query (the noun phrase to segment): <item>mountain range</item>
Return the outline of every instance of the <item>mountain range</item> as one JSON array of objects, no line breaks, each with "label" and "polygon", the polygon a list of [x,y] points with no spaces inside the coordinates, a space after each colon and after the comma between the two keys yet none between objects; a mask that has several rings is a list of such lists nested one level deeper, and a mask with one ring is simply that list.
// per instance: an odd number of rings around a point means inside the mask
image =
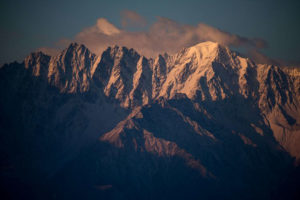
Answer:
[{"label": "mountain range", "polygon": [[254,63],[251,59],[231,50],[227,47],[213,42],[204,42],[182,50],[174,55],[159,55],[154,59],[144,57],[133,49],[117,46],[109,47],[99,56],[91,52],[83,45],[74,43],[57,55],[52,57],[40,52],[31,53],[23,62],[7,64],[0,68],[1,186],[7,199],[212,199],[296,199],[300,197],[297,190],[300,186],[300,70]]}]

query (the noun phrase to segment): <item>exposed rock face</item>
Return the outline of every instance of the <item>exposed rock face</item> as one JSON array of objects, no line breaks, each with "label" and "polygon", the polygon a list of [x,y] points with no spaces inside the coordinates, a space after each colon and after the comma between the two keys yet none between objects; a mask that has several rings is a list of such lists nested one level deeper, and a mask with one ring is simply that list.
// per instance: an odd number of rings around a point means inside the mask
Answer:
[{"label": "exposed rock face", "polygon": [[46,77],[48,73],[48,67],[47,67],[49,64],[50,58],[51,57],[46,55],[41,52],[36,52],[38,53],[32,53],[27,57],[26,57],[24,62],[25,68],[26,69],[30,71],[31,71],[32,75],[38,77],[36,76]]},{"label": "exposed rock face", "polygon": [[167,59],[166,59],[160,55],[154,60],[153,66],[152,81],[152,96],[153,98],[157,98],[160,92],[161,88],[165,81],[167,77],[168,70],[168,66],[167,63],[168,63]]},{"label": "exposed rock face", "polygon": [[124,199],[166,199],[170,198],[209,199],[215,198],[232,199],[272,199],[277,197],[276,188],[300,157],[300,79],[297,69],[288,69],[265,65],[259,65],[224,46],[211,42],[205,42],[185,49],[174,55],[160,55],[154,59],[148,59],[138,54],[135,50],[116,46],[110,47],[99,57],[89,51],[85,46],[74,43],[55,57],[50,57],[40,52],[30,54],[23,63],[13,63],[0,68],[0,91],[1,165],[3,180],[11,182],[6,188],[10,191],[14,186],[22,188],[24,182],[32,187],[47,178],[43,192],[35,194],[42,199],[45,193],[50,196],[57,195],[60,199],[89,198]]},{"label": "exposed rock face", "polygon": [[136,52],[132,49],[122,48],[116,46],[113,48],[108,48],[102,55],[101,60],[96,69],[93,75],[93,79],[103,87],[104,92],[108,97],[117,99],[122,107],[133,107],[149,103],[151,100],[151,71],[149,63],[147,59],[141,56]]},{"label": "exposed rock face", "polygon": [[258,69],[259,82],[261,83],[259,91],[260,95],[259,105],[262,113],[265,114],[267,122],[271,128],[273,132],[275,138],[290,154],[298,159],[300,158],[299,152],[300,148],[299,137],[300,129],[299,122],[300,118],[299,101],[299,94],[297,90],[300,86],[295,83],[293,76],[290,76],[279,68],[275,66],[259,66]]},{"label": "exposed rock face", "polygon": [[161,90],[160,95],[170,99],[177,93],[183,93],[192,99],[198,98],[201,100],[213,100],[213,101],[241,94],[247,98],[253,92],[251,90],[253,86],[249,87],[249,78],[252,78],[251,74],[255,65],[250,60],[241,57],[232,52],[227,48],[216,43],[206,42],[207,43],[202,43],[184,50],[174,56],[174,60],[170,71],[167,76],[167,78]]},{"label": "exposed rock face", "polygon": [[70,93],[83,92],[88,91],[90,87],[90,79],[91,75],[90,75],[92,67],[95,61],[95,55],[90,52],[86,47],[82,45],[78,45],[77,43],[73,43],[60,54],[50,60],[48,71],[48,80],[50,84],[58,87],[61,92],[66,92]]}]

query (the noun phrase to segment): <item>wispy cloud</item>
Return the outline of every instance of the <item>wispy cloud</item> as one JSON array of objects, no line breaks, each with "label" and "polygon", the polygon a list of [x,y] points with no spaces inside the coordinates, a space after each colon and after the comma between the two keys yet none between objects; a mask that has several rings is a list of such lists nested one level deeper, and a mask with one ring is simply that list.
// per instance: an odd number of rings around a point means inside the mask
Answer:
[{"label": "wispy cloud", "polygon": [[167,18],[161,17],[157,17],[157,20],[145,31],[127,31],[124,29],[120,29],[115,26],[103,18],[98,19],[96,24],[93,26],[85,29],[75,36],[75,40],[88,46],[93,51],[99,53],[109,46],[116,45],[131,47],[138,50],[141,53],[148,57],[153,57],[160,53],[168,52],[169,53],[173,53],[178,51],[184,47],[187,47],[203,41],[213,41],[222,44],[235,47],[262,48],[266,46],[266,42],[260,39],[252,39],[229,33],[200,22],[197,26],[182,24]]},{"label": "wispy cloud", "polygon": [[177,52],[183,48],[191,46],[203,41],[213,41],[225,45],[233,47],[240,47],[245,48],[252,52],[257,52],[259,49],[267,47],[267,43],[264,40],[256,38],[249,38],[230,33],[208,25],[203,23],[195,25],[182,24],[170,19],[162,17],[157,17],[157,20],[144,31],[130,31],[126,30],[126,26],[135,25],[145,26],[147,22],[144,18],[135,12],[126,10],[121,13],[122,18],[121,20],[123,28],[119,28],[114,25],[104,18],[99,18],[94,26],[85,28],[74,37],[73,41],[84,44],[93,52],[100,54],[109,46],[117,45],[121,46],[125,46],[136,49],[140,53],[148,57],[154,57],[161,53],[167,52],[171,54]]},{"label": "wispy cloud", "polygon": [[40,51],[48,55],[54,56],[60,53],[61,50],[67,46],[72,42],[73,42],[73,40],[64,38],[60,40],[55,43],[54,43],[53,47],[46,47],[46,46],[38,48],[37,50],[36,48],[36,51]]},{"label": "wispy cloud", "polygon": [[258,64],[266,64],[279,66],[292,67],[300,67],[300,62],[295,60],[287,60],[277,59],[271,58],[260,52],[260,51],[256,49],[252,49],[247,52],[247,56],[251,58],[253,60]]},{"label": "wispy cloud", "polygon": [[258,64],[266,64],[277,65],[281,65],[284,64],[280,62],[265,55],[257,50],[253,49],[252,49],[248,51],[247,55]]},{"label": "wispy cloud", "polygon": [[60,52],[60,49],[56,48],[46,47],[41,47],[39,48],[35,51],[40,51],[47,55],[55,56],[56,55]]},{"label": "wispy cloud", "polygon": [[122,10],[121,17],[122,15],[121,23],[123,27],[134,26],[141,26],[143,27],[147,25],[147,21],[144,17],[133,11],[128,10],[124,10],[123,12]]}]

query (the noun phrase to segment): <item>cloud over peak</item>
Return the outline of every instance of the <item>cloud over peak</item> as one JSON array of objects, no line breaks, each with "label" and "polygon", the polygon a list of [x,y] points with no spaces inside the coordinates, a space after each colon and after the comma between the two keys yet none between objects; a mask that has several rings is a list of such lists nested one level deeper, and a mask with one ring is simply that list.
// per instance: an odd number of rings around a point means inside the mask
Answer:
[{"label": "cloud over peak", "polygon": [[173,20],[163,17],[157,17],[157,20],[142,31],[130,31],[126,30],[126,26],[136,25],[145,26],[147,23],[145,19],[135,12],[126,10],[121,13],[122,17],[121,21],[123,28],[119,28],[114,25],[104,18],[99,18],[93,27],[87,27],[77,34],[72,40],[84,44],[95,53],[100,54],[109,46],[117,45],[124,46],[135,49],[147,57],[153,57],[166,52],[171,54],[177,52],[183,48],[191,46],[204,41],[213,41],[227,46],[236,47],[242,47],[251,50],[258,50],[267,46],[266,42],[261,39],[244,37],[221,30],[203,23],[200,23],[196,25],[191,25],[179,23]]},{"label": "cloud over peak", "polygon": [[[217,42],[224,45],[238,47],[254,48],[256,49],[265,47],[266,43],[260,39],[252,39],[229,33],[208,25],[201,23],[195,26],[192,25],[182,24],[170,19],[162,17],[157,17],[157,20],[144,31],[128,31],[124,29],[120,29],[113,25],[106,19],[102,18],[98,19],[96,24],[93,26],[85,29],[76,35],[75,40],[86,45],[93,51],[99,53],[109,46],[115,45],[126,46],[136,49],[145,56],[149,57],[153,57],[160,53],[168,52],[169,53],[173,53],[178,51],[183,48],[205,41],[210,41]],[[134,22],[143,24],[146,21],[139,15],[132,11],[124,11],[122,20],[126,19],[127,21],[122,21],[123,25],[128,25],[128,19]]]},{"label": "cloud over peak", "polygon": [[103,34],[109,36],[116,34],[119,34],[121,31],[115,26],[106,19],[104,18],[99,18],[94,26],[86,28],[76,36],[82,38],[87,37],[92,35]]}]

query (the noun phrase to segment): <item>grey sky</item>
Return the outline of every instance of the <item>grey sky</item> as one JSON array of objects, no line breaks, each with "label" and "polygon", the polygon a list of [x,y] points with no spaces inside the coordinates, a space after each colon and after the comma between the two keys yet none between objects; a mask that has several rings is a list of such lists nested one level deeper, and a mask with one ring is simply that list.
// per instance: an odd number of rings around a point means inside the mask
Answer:
[{"label": "grey sky", "polygon": [[21,60],[31,52],[41,47],[55,47],[55,44],[62,39],[74,40],[75,37],[86,28],[94,26],[99,18],[106,18],[110,23],[123,30],[122,25],[127,24],[121,19],[125,10],[134,11],[143,17],[148,23],[138,28],[129,26],[124,28],[133,31],[143,31],[149,29],[150,26],[157,21],[157,16],[165,17],[181,24],[195,26],[200,23],[213,27],[232,34],[247,38],[259,38],[264,40],[268,43],[268,47],[259,50],[270,57],[290,61],[300,61],[300,11],[300,2],[289,0],[284,1],[268,0],[246,0],[242,1],[232,0],[223,1],[211,0],[183,0],[185,1],[171,0],[150,1],[134,0],[129,1],[123,0],[108,0],[110,1],[92,0],[81,1],[73,0],[54,0],[50,1],[26,0],[9,0],[5,1],[1,0],[0,5],[1,25],[0,34],[1,38],[0,63],[9,62],[16,60]]}]

